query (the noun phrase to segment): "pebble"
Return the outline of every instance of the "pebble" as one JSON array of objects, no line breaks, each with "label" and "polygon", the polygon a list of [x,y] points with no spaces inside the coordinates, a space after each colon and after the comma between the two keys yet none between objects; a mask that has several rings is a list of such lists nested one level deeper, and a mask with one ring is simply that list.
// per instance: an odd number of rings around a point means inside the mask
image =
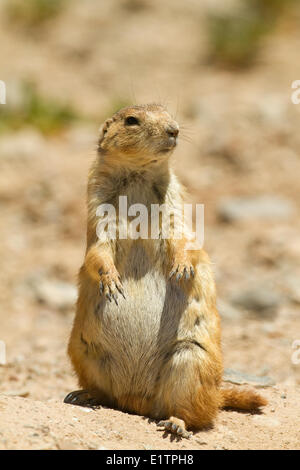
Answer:
[{"label": "pebble", "polygon": [[217,305],[218,311],[222,319],[226,321],[236,321],[242,318],[242,313],[228,302],[221,300],[219,300]]},{"label": "pebble", "polygon": [[28,159],[34,157],[43,156],[45,152],[45,140],[42,135],[38,132],[29,128],[28,130],[24,130],[11,134],[3,136],[0,140],[0,153],[1,159],[8,159],[12,160],[21,159]]},{"label": "pebble", "polygon": [[300,304],[300,290],[299,279],[297,275],[295,276],[288,276],[290,277],[285,276],[284,283],[285,281],[285,286],[287,290],[287,294],[290,300],[296,304]]},{"label": "pebble", "polygon": [[252,421],[256,424],[261,426],[274,427],[280,426],[280,421],[274,418],[270,418],[262,415],[254,415],[256,416],[252,416]]},{"label": "pebble", "polygon": [[4,341],[0,340],[0,365],[3,366],[7,364],[6,355],[6,345]]},{"label": "pebble", "polygon": [[94,412],[93,411],[93,409],[89,408],[82,407],[78,407],[78,409],[86,413]]},{"label": "pebble", "polygon": [[296,213],[296,209],[289,199],[280,198],[276,196],[256,196],[254,197],[243,197],[221,200],[217,209],[220,219],[227,222],[234,222],[242,220],[254,219],[264,219],[268,220],[273,219],[285,219],[290,217]]},{"label": "pebble", "polygon": [[39,302],[43,303],[55,309],[62,310],[66,310],[70,308],[74,307],[77,297],[77,290],[75,286],[69,283],[61,281],[55,280],[44,279],[40,279],[33,283],[33,289],[35,296]]},{"label": "pebble", "polygon": [[196,438],[195,440],[198,444],[203,445],[207,445],[207,442],[203,440]]},{"label": "pebble", "polygon": [[22,397],[24,398],[29,396],[29,391],[27,390],[9,390],[7,391],[3,391],[2,394],[9,397]]},{"label": "pebble", "polygon": [[278,308],[281,303],[283,299],[279,294],[268,286],[258,285],[246,290],[240,292],[232,296],[231,301],[234,305],[241,307],[258,314],[263,315],[269,316]]},{"label": "pebble", "polygon": [[77,446],[72,442],[71,441],[62,439],[63,440],[56,440],[57,448],[58,446],[59,450],[78,450]]},{"label": "pebble", "polygon": [[246,384],[251,385],[257,388],[261,388],[270,387],[276,384],[273,379],[267,376],[257,376],[242,372],[231,369],[225,369],[224,374],[223,381],[239,385],[244,385]]}]

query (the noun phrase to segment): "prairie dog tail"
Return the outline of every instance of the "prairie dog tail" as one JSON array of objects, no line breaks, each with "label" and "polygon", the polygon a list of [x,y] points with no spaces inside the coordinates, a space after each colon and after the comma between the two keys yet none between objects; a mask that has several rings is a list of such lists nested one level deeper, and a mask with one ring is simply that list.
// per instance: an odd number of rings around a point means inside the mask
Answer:
[{"label": "prairie dog tail", "polygon": [[222,402],[221,403],[221,408],[233,408],[243,410],[256,410],[261,407],[267,405],[267,400],[262,396],[253,390],[247,389],[239,389],[236,387],[231,387],[229,388],[221,389]]}]

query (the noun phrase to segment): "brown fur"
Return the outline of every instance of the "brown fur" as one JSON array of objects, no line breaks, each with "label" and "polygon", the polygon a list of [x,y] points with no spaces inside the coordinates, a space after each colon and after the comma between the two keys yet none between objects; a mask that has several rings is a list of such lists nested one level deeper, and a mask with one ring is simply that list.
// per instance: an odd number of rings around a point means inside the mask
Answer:
[{"label": "brown fur", "polygon": [[[97,158],[89,174],[88,199],[87,247],[84,263],[79,274],[79,295],[75,319],[68,350],[81,387],[88,392],[75,392],[66,398],[67,402],[82,404],[86,400],[162,420],[164,428],[186,437],[185,428],[197,429],[210,425],[221,407],[228,406],[246,409],[256,408],[265,404],[265,400],[251,391],[224,390],[220,388],[223,371],[220,337],[220,323],[217,311],[215,286],[208,256],[202,249],[191,251],[184,250],[187,236],[177,241],[172,235],[169,240],[137,239],[99,240],[96,233],[97,221],[96,210],[101,203],[109,203],[118,208],[120,194],[128,196],[128,206],[140,202],[150,209],[151,204],[165,204],[176,212],[183,202],[183,191],[170,166],[169,159],[176,142],[178,126],[160,104],[125,108],[117,113],[103,125],[100,134]],[[129,116],[138,119],[138,124],[128,125],[126,120]],[[183,279],[188,271],[190,279]]]},{"label": "brown fur", "polygon": [[231,387],[232,388],[222,389],[222,400],[223,398],[222,407],[225,408],[231,408],[243,410],[256,410],[263,406],[267,405],[267,400],[255,391],[248,389],[239,389]]}]

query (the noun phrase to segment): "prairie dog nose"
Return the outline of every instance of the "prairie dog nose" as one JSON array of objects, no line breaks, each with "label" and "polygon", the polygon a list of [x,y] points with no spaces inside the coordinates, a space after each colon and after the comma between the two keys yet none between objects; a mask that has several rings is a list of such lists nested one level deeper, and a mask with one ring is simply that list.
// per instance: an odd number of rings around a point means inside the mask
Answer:
[{"label": "prairie dog nose", "polygon": [[178,136],[179,130],[179,126],[176,124],[170,124],[166,127],[166,131],[169,136],[172,137],[176,138]]}]

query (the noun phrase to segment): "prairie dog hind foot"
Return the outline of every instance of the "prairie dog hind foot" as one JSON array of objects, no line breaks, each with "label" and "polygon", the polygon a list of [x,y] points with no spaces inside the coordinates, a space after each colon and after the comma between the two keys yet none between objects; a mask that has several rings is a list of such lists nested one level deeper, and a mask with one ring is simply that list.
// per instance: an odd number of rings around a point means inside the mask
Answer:
[{"label": "prairie dog hind foot", "polygon": [[192,436],[192,433],[186,430],[186,426],[184,421],[175,417],[171,417],[167,420],[162,420],[156,425],[161,428],[163,428],[161,429],[167,433],[175,434],[174,435],[176,436],[188,439]]},{"label": "prairie dog hind foot", "polygon": [[65,397],[64,402],[64,403],[85,407],[94,408],[92,409],[99,408],[101,405],[100,400],[95,396],[87,390],[78,390],[70,393]]}]

